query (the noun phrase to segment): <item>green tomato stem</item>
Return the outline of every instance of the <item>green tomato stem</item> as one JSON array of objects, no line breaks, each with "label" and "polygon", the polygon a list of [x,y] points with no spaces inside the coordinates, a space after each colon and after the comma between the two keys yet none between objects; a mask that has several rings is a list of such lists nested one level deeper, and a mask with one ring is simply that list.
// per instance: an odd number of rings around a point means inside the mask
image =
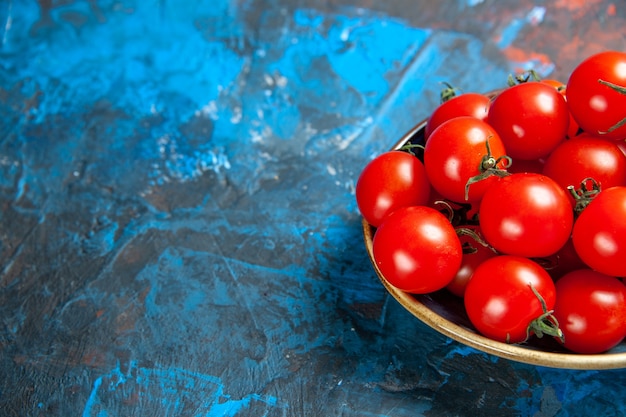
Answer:
[{"label": "green tomato stem", "polygon": [[420,144],[406,143],[406,144],[402,146],[399,150],[407,152],[414,156],[416,156],[415,152],[412,150],[417,149],[418,149],[422,151],[424,150],[424,146]]},{"label": "green tomato stem", "polygon": [[446,82],[442,82],[442,84],[446,86],[445,87],[440,93],[440,103],[443,103],[457,96],[460,91],[460,90],[450,84],[450,83]]},{"label": "green tomato stem", "polygon": [[[480,173],[468,180],[465,186],[465,200],[469,200],[469,190],[471,185],[474,184],[491,176],[504,177],[511,174],[506,170],[512,164],[512,159],[506,155],[496,158],[492,155],[488,137],[486,141],[487,154],[482,157],[479,167]],[[505,161],[504,168],[498,168],[498,165],[503,161]]]},{"label": "green tomato stem", "polygon": [[[591,177],[587,177],[581,181],[580,186],[578,189],[571,185],[567,187],[567,189],[573,198],[575,202],[574,212],[577,217],[601,190],[601,187],[595,179]],[[591,184],[591,189],[588,188],[586,184],[590,182]]]},{"label": "green tomato stem", "polygon": [[552,336],[559,339],[563,343],[565,339],[563,334],[559,326],[558,320],[553,315],[553,310],[547,310],[547,306],[544,299],[534,287],[532,284],[528,284],[531,290],[541,303],[543,314],[531,322],[527,328],[527,340],[533,332],[539,339],[546,335]]},{"label": "green tomato stem", "polygon": [[[619,93],[619,94],[626,95],[626,87],[622,86],[601,79],[597,79],[599,83],[608,87]],[[612,126],[605,132],[598,132],[604,134],[609,133],[626,125],[626,117],[625,117]]]},{"label": "green tomato stem", "polygon": [[518,84],[522,84],[531,81],[537,81],[535,82],[541,81],[541,77],[539,75],[533,68],[529,70],[515,76],[511,75],[508,76],[507,83],[509,87],[514,86]]},{"label": "green tomato stem", "polygon": [[498,252],[491,246],[489,244],[479,233],[472,229],[467,227],[459,227],[454,229],[458,237],[467,236],[471,237],[474,241],[482,246],[491,250],[495,253]]},{"label": "green tomato stem", "polygon": [[597,79],[599,83],[608,87],[616,91],[621,94],[626,94],[626,87],[621,86],[601,79]]}]

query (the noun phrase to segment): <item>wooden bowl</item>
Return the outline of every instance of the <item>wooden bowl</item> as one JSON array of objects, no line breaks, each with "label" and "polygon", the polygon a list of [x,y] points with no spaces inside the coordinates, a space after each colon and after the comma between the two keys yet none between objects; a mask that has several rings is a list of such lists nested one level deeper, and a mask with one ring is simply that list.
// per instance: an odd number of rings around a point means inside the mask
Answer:
[{"label": "wooden bowl", "polygon": [[[567,351],[550,337],[546,336],[540,339],[535,337],[523,344],[509,344],[495,341],[479,334],[472,325],[465,312],[462,299],[444,289],[431,294],[419,295],[410,294],[396,288],[388,282],[377,266],[373,256],[373,237],[376,230],[363,219],[362,223],[365,243],[370,260],[380,280],[390,294],[407,310],[422,322],[444,335],[458,342],[489,354],[523,363],[555,368],[592,370],[626,368],[626,341],[606,353],[598,354],[578,354]],[[408,143],[424,143],[424,129],[427,121],[423,121],[406,133],[392,149],[396,150]]]}]

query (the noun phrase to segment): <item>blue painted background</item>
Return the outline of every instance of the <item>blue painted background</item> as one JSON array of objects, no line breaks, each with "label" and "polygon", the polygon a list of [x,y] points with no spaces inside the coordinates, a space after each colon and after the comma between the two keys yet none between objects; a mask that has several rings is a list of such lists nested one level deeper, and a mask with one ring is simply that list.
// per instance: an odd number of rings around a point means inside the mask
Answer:
[{"label": "blue painted background", "polygon": [[[547,9],[538,2],[507,2],[514,12],[495,11],[481,1],[420,2],[415,6],[427,20],[431,9],[441,11],[426,25],[401,14],[409,2],[395,1],[377,10],[367,2],[208,1],[4,1],[0,2],[0,403],[1,415],[158,416],[401,416],[479,415],[570,416],[623,414],[625,374],[621,371],[587,372],[546,369],[500,360],[454,343],[418,322],[391,299],[377,280],[365,254],[354,196],[355,180],[367,160],[386,149],[437,105],[441,81],[452,81],[464,91],[486,91],[503,86],[511,70],[533,67],[550,76],[564,70],[541,54],[510,54],[518,38],[564,8]],[[455,30],[444,14],[476,21],[484,30]]]}]

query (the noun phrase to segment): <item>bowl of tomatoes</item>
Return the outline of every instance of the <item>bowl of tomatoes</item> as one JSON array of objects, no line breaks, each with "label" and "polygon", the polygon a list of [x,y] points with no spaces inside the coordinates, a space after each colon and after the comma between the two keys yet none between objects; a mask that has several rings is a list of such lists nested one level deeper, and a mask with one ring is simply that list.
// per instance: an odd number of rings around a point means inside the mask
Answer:
[{"label": "bowl of tomatoes", "polygon": [[383,286],[406,310],[433,329],[458,342],[496,356],[528,364],[567,369],[603,369],[626,368],[626,164],[626,72],[626,53],[607,51],[588,57],[575,68],[566,83],[541,79],[531,72],[509,78],[509,87],[486,94],[442,92],[442,103],[394,144],[365,165],[356,183],[356,200],[361,213],[365,246],[373,267]]}]

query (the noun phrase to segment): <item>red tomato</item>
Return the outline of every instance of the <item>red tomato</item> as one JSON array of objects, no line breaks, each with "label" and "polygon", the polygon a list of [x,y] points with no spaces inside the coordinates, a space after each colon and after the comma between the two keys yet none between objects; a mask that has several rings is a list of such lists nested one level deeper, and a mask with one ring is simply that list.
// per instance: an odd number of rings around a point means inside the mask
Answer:
[{"label": "red tomato", "polygon": [[573,223],[573,209],[569,203],[567,195],[556,182],[544,175],[533,173],[518,173],[502,178],[486,191],[479,208],[479,219],[483,236],[495,249],[502,253],[528,257],[544,257],[552,255],[564,246],[570,236]]},{"label": "red tomato", "polygon": [[375,227],[379,226],[384,218],[398,208],[407,206],[424,205],[429,201],[430,191],[430,185],[422,162],[415,156],[403,151],[390,151],[380,155],[368,163],[359,176],[355,190],[357,204],[362,215],[368,223]]},{"label": "red tomato", "polygon": [[[445,198],[457,202],[465,202],[474,203],[479,202],[486,189],[497,179],[494,175],[471,185],[467,200],[465,194],[468,181],[482,172],[483,165],[482,161],[488,159],[487,140],[492,157],[492,163],[505,155],[505,149],[499,136],[487,123],[470,116],[462,116],[447,121],[435,129],[426,143],[424,153],[424,163],[427,175],[434,189]],[[506,167],[506,161],[500,159],[496,166],[501,169]]]},{"label": "red tomato", "polygon": [[[567,133],[566,137],[571,138],[575,137],[578,133],[580,127],[574,118],[570,111],[569,113],[569,121]],[[566,85],[558,80],[549,79],[545,79],[540,81],[551,86],[557,89],[557,90],[566,100]]]},{"label": "red tomato", "polygon": [[482,94],[474,93],[464,93],[441,103],[433,112],[427,121],[424,131],[425,140],[427,140],[435,129],[444,122],[453,118],[461,116],[471,116],[484,121],[486,120],[490,103],[490,98]]},{"label": "red tomato", "polygon": [[564,98],[556,89],[549,85],[539,82],[525,82],[506,89],[496,96],[491,105],[487,121],[499,134],[510,157],[514,159],[538,159],[546,156],[566,137],[569,120],[569,112],[567,103]]},{"label": "red tomato", "polygon": [[580,63],[572,72],[567,84],[566,95],[570,110],[575,119],[583,130],[594,135],[601,135],[608,139],[626,139],[626,96],[626,53],[618,51],[606,51],[591,56]]},{"label": "red tomato", "polygon": [[579,256],[590,268],[607,275],[622,277],[626,277],[626,187],[619,186],[602,190],[582,211],[574,224],[572,236],[574,247]]},{"label": "red tomato", "polygon": [[412,293],[428,293],[444,288],[453,278],[461,263],[462,255],[461,244],[453,227],[445,216],[433,208],[422,206],[412,206],[398,209],[388,216],[376,231],[373,240],[373,255],[377,266],[385,278],[394,286],[404,291]]},{"label": "red tomato", "polygon": [[[590,177],[594,179],[603,189],[619,185],[626,185],[626,157],[615,142],[590,136],[589,134],[584,133],[574,138],[564,141],[550,154],[545,163],[543,173],[553,179],[566,191],[569,185],[579,189],[583,180]],[[572,207],[575,203],[574,198],[568,193]]]},{"label": "red tomato", "polygon": [[556,284],[556,301],[554,307],[554,316],[557,320],[564,337],[563,343],[566,348],[577,353],[592,354],[604,352],[616,346],[626,337],[626,286],[617,278],[599,273],[589,269],[581,269],[565,274]]},{"label": "red tomato", "polygon": [[[468,234],[461,234],[459,237],[463,250],[463,255],[461,265],[454,278],[445,288],[459,297],[463,297],[466,289],[467,284],[476,268],[484,261],[492,257],[496,256],[496,252],[492,249]],[[464,227],[465,229],[477,234],[480,237],[478,228],[472,228]]]},{"label": "red tomato", "polygon": [[[543,329],[541,317],[553,308],[556,296],[554,283],[548,273],[537,263],[527,258],[514,256],[503,255],[490,258],[477,267],[467,286],[464,299],[465,308],[471,322],[481,334],[497,341],[512,343],[517,343],[525,341],[528,335],[534,333],[540,336],[545,332],[549,334],[549,330]],[[540,296],[545,304],[545,311],[541,301]]]}]

